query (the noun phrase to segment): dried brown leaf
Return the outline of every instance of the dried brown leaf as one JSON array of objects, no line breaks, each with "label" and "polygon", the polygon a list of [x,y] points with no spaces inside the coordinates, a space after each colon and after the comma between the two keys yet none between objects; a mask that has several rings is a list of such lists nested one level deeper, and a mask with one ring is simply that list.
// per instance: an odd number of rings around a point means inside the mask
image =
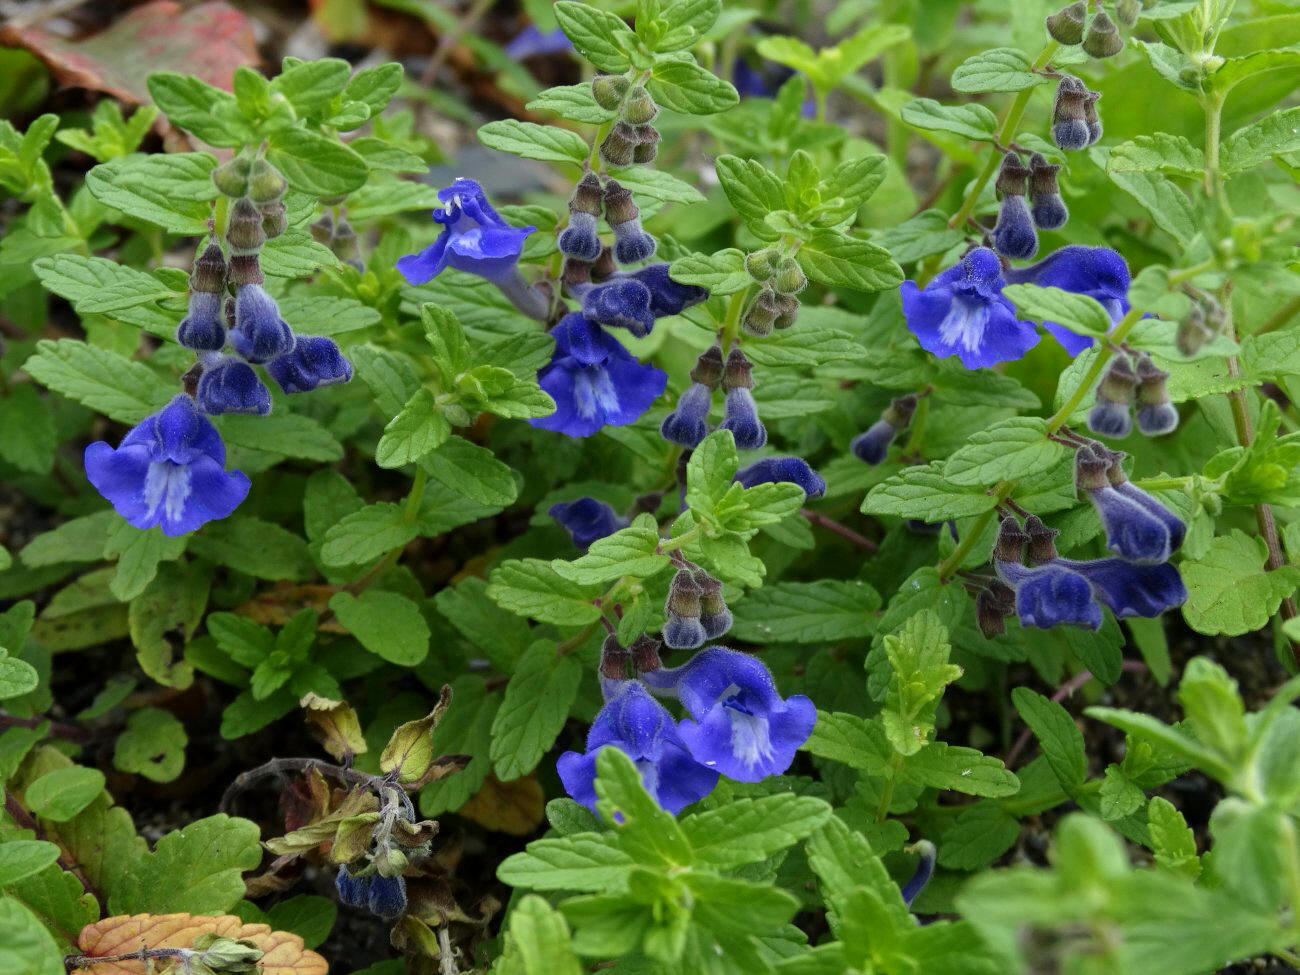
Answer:
[{"label": "dried brown leaf", "polygon": [[[87,956],[113,956],[138,951],[142,948],[189,948],[200,935],[211,933],[238,940],[245,939],[257,945],[264,953],[260,966],[261,975],[328,975],[328,964],[322,956],[305,948],[301,937],[290,932],[274,931],[266,924],[245,923],[233,915],[212,917],[183,914],[139,915],[109,917],[83,928],[78,939],[78,948]],[[79,970],[95,975],[144,975],[145,963],[141,961],[95,962]]]}]

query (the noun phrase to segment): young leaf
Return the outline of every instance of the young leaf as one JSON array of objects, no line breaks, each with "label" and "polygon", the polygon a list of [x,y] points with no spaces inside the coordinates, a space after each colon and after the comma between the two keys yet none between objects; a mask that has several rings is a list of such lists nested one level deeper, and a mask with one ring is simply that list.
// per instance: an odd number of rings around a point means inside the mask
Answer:
[{"label": "young leaf", "polygon": [[497,777],[507,782],[533,770],[559,734],[567,717],[582,677],[582,666],[573,655],[557,656],[554,641],[542,640],[534,643],[516,663],[492,727],[491,757]]}]

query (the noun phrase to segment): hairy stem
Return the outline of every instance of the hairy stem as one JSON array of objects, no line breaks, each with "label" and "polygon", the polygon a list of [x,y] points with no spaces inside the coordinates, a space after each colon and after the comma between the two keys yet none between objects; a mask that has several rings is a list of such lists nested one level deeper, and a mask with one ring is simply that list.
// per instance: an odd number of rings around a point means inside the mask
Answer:
[{"label": "hairy stem", "polygon": [[1133,308],[1116,325],[1110,334],[1108,342],[1101,345],[1096,357],[1078,386],[1058,411],[1048,421],[1047,430],[1049,434],[1057,432],[1067,422],[1100,377],[1105,367],[1114,354],[1115,349],[1123,342],[1136,323],[1141,319],[1142,313],[1141,309]]}]

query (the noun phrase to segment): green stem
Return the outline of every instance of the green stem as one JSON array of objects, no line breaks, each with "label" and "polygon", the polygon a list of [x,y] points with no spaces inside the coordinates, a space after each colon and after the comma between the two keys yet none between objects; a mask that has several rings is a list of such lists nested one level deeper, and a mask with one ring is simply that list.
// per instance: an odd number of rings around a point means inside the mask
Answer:
[{"label": "green stem", "polygon": [[1160,478],[1151,478],[1141,479],[1134,482],[1135,486],[1148,491],[1177,490],[1184,489],[1193,485],[1198,478],[1189,475]]},{"label": "green stem", "polygon": [[[950,555],[938,565],[937,570],[940,581],[945,582],[960,568],[966,556],[983,534],[990,522],[996,516],[996,506],[982,514],[975,523],[960,540]],[[999,503],[1009,495],[1012,487],[1011,482],[1003,481],[994,486],[993,493]]]},{"label": "green stem", "polygon": [[[1002,157],[997,151],[991,154],[984,167],[968,191],[962,206],[949,221],[948,226],[953,229],[963,226],[973,213],[981,193],[1000,165]],[[1009,107],[996,136],[997,143],[1004,145],[1013,140],[1034,88],[1030,87],[1019,92]],[[1048,41],[1029,70],[1038,71],[1047,65],[1060,46],[1056,41]]]},{"label": "green stem", "polygon": [[[364,591],[396,564],[405,548],[406,542],[389,550],[378,563],[358,579],[344,587],[345,591],[357,595]],[[416,472],[402,511],[401,520],[408,524],[414,523],[418,517],[420,504],[424,495],[428,477],[426,470],[417,467]]]},{"label": "green stem", "polygon": [[896,780],[903,763],[903,756],[895,751],[891,755],[888,767],[888,776],[882,790],[881,798],[876,811],[876,821],[883,822],[887,817],[894,793]]},{"label": "green stem", "polygon": [[1252,334],[1257,335],[1265,334],[1279,329],[1300,311],[1300,296],[1296,296],[1286,303],[1273,315],[1268,319]]},{"label": "green stem", "polygon": [[920,449],[928,418],[929,408],[929,396],[923,396],[919,400],[913,417],[910,424],[909,435],[902,452],[905,457]]},{"label": "green stem", "polygon": [[1110,334],[1108,342],[1100,346],[1098,353],[1081,382],[1065,403],[1049,420],[1047,426],[1047,433],[1055,433],[1066,423],[1096,382],[1118,346],[1124,341],[1129,333],[1142,316],[1142,310],[1133,307],[1117,324]]},{"label": "green stem", "polygon": [[725,356],[733,343],[737,340],[741,315],[747,302],[752,286],[748,286],[730,296],[719,338],[719,343]]}]

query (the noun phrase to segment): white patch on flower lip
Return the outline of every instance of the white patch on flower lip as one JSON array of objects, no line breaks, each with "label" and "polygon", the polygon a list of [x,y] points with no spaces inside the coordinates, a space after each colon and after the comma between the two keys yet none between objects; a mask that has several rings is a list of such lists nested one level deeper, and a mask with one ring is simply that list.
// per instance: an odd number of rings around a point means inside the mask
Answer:
[{"label": "white patch on flower lip", "polygon": [[640,773],[644,787],[649,794],[657,799],[658,795],[659,773],[658,765],[651,759],[636,759],[634,763]]},{"label": "white patch on flower lip", "polygon": [[968,300],[959,295],[954,295],[948,312],[938,325],[939,336],[947,345],[955,347],[959,346],[972,353],[978,350],[983,339],[989,316],[989,308],[987,304]]},{"label": "white patch on flower lip", "polygon": [[191,493],[191,471],[188,466],[176,464],[169,461],[155,461],[150,464],[146,473],[144,489],[144,500],[150,517],[157,516],[161,506],[164,519],[175,521],[181,517],[185,504]]},{"label": "white patch on flower lip", "polygon": [[724,704],[727,716],[731,724],[731,750],[738,760],[747,767],[752,768],[762,763],[770,762],[774,756],[774,749],[770,741],[768,720],[764,717],[756,716],[732,706]]},{"label": "white patch on flower lip", "polygon": [[598,414],[607,416],[617,412],[620,407],[618,394],[606,369],[598,367],[584,367],[575,372],[574,379],[574,396],[577,413],[585,419],[594,418]]}]

